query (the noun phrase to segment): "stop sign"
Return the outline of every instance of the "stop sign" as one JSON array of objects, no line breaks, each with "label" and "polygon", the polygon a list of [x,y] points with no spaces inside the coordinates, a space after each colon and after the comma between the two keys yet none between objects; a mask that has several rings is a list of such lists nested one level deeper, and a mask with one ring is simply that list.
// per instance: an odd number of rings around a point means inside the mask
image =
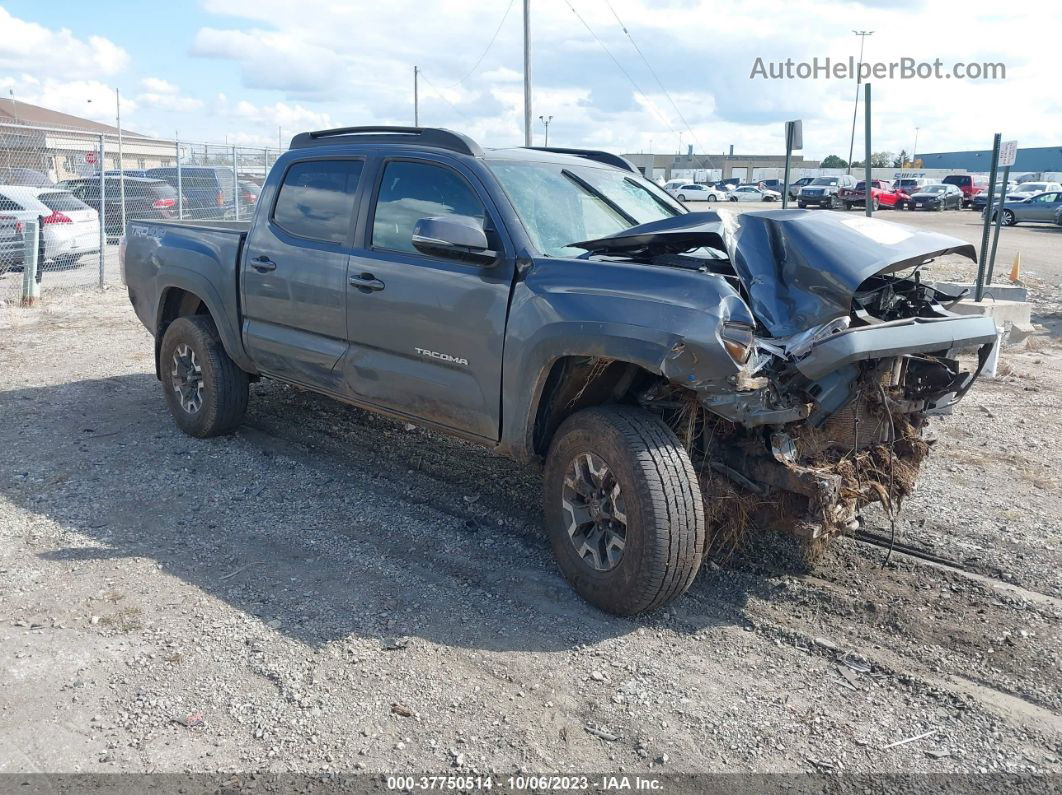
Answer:
[{"label": "stop sign", "polygon": [[87,164],[95,164],[97,160],[97,156],[94,151],[90,151],[85,153],[84,159]]}]

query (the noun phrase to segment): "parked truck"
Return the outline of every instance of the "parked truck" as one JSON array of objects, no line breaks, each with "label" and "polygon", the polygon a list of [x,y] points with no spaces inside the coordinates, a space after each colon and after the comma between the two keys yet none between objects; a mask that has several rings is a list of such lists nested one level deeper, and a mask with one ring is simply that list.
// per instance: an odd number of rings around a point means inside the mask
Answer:
[{"label": "parked truck", "polygon": [[218,436],[238,429],[249,401],[249,382],[268,377],[482,444],[516,459],[544,464],[544,519],[561,571],[584,599],[615,614],[635,614],[668,604],[689,588],[706,554],[748,522],[774,523],[807,539],[825,538],[849,528],[859,508],[878,500],[893,504],[907,493],[926,447],[918,435],[928,413],[948,411],[971,387],[980,366],[964,369],[954,351],[971,346],[983,365],[997,336],[993,320],[949,313],[951,298],[920,281],[917,270],[934,257],[953,252],[973,258],[973,248],[955,238],[872,219],[806,211],[690,212],[624,160],[606,152],[552,148],[484,149],[462,134],[439,129],[367,127],[301,133],[273,167],[250,221],[179,222],[130,220],[120,260],[134,312],[155,337],[155,371],[177,426],[194,437]]}]

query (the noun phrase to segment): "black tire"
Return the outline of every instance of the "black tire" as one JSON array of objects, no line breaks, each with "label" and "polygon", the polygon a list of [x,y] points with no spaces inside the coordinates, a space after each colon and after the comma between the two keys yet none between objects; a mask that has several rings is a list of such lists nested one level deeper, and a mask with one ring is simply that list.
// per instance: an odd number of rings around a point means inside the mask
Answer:
[{"label": "black tire", "polygon": [[729,201],[733,202],[737,202],[738,201],[737,197],[731,196],[730,198],[729,196]]},{"label": "black tire", "polygon": [[[171,323],[165,333],[160,351],[160,368],[166,401],[178,427],[191,437],[205,438],[227,434],[236,429],[242,421],[248,404],[248,377],[226,353],[213,320],[207,314],[181,317]],[[192,399],[184,406],[177,390],[178,349],[185,345],[192,355],[191,362],[197,363],[201,387],[198,394],[198,407]]]},{"label": "black tire", "polygon": [[677,197],[679,201],[684,202],[686,201],[686,196],[683,194],[679,194]]},{"label": "black tire", "polygon": [[879,199],[872,199],[872,211],[877,212],[880,208],[880,203]]},{"label": "black tire", "polygon": [[[698,479],[687,453],[669,427],[660,419],[639,408],[613,405],[586,409],[567,418],[556,432],[546,460],[544,484],[545,515],[554,553],[561,571],[581,597],[601,609],[617,615],[633,615],[660,608],[682,595],[692,583],[700,567],[706,543],[706,521]],[[625,533],[621,556],[608,571],[596,567],[578,552],[568,529],[572,519],[563,503],[567,472],[587,453],[606,463],[623,500]]]},{"label": "black tire", "polygon": [[821,206],[828,210],[833,208],[834,204],[833,197],[825,199]]},{"label": "black tire", "polygon": [[806,209],[807,208],[807,204],[803,202],[798,202],[798,207],[802,209]]},{"label": "black tire", "polygon": [[1012,211],[1008,209],[1004,209],[1003,212],[1002,224],[1008,226],[1012,226],[1017,224],[1016,217]]},{"label": "black tire", "polygon": [[713,194],[709,194],[706,200],[706,201],[711,202],[713,202],[717,200],[715,196]]}]

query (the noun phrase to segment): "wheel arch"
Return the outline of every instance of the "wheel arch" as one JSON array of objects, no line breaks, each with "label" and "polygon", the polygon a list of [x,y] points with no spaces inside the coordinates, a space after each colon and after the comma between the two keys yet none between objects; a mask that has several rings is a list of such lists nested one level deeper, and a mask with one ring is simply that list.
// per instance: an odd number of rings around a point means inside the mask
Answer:
[{"label": "wheel arch", "polygon": [[170,324],[179,317],[193,315],[206,315],[213,321],[226,352],[240,368],[251,374],[257,372],[245,352],[236,326],[224,312],[222,301],[211,285],[200,277],[196,277],[191,284],[187,279],[176,279],[160,287],[154,331],[155,343],[155,369],[157,378],[161,378],[160,363],[159,359],[163,337]]}]

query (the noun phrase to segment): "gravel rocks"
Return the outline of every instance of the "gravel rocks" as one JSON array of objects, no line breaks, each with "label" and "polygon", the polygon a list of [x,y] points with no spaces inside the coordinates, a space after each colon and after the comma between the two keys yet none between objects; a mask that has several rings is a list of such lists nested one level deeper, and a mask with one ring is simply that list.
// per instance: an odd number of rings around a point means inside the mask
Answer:
[{"label": "gravel rocks", "polygon": [[[270,382],[255,384],[247,425],[231,438],[201,441],[181,436],[169,417],[152,372],[152,341],[133,318],[123,292],[71,295],[16,323],[0,314],[0,418],[0,668],[20,686],[0,689],[0,748],[6,771],[445,771],[934,771],[1060,771],[1062,702],[1059,690],[1062,519],[1057,472],[1062,471],[1062,349],[1041,337],[1030,350],[1006,353],[1007,375],[978,385],[953,415],[934,424],[939,440],[897,528],[900,539],[964,562],[981,580],[893,555],[883,570],[884,551],[841,538],[813,565],[784,537],[758,537],[722,566],[706,566],[687,596],[668,610],[632,621],[602,614],[579,601],[556,571],[540,527],[538,474],[483,451]],[[881,750],[886,745],[933,730],[933,738]],[[888,532],[883,515],[868,512],[869,529]]]}]

